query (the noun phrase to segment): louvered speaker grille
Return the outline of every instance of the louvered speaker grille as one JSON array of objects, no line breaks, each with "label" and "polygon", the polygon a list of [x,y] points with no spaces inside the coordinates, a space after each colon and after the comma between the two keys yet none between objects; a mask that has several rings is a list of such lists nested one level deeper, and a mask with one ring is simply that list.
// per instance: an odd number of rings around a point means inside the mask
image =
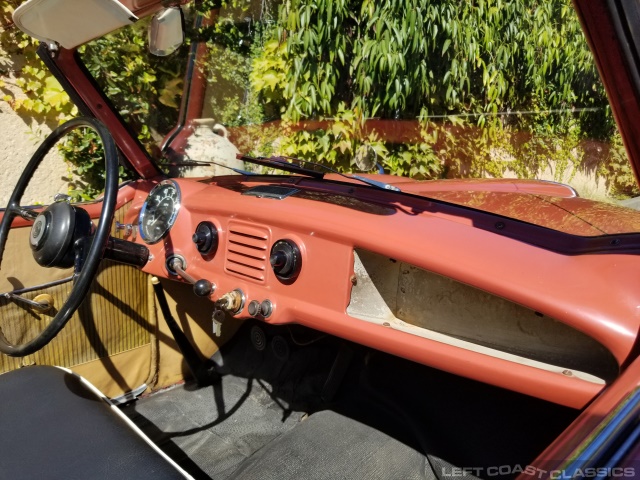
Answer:
[{"label": "louvered speaker grille", "polygon": [[266,270],[268,263],[268,231],[262,228],[240,224],[232,223],[229,227],[229,232],[227,238],[227,245],[225,263],[225,268],[228,272],[262,283],[265,281]]}]

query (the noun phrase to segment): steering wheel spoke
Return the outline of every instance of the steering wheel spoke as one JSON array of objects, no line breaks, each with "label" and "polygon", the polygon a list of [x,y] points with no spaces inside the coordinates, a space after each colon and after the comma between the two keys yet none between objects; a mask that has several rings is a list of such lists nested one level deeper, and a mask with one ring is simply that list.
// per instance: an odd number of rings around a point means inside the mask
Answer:
[{"label": "steering wheel spoke", "polygon": [[18,206],[12,206],[8,209],[13,215],[17,215],[28,221],[32,221],[36,219],[39,213],[38,211],[17,205]]},{"label": "steering wheel spoke", "polygon": [[94,239],[94,235],[89,237],[84,237],[76,241],[73,246],[74,250],[74,278],[77,278],[83,270],[86,259],[91,246]]}]

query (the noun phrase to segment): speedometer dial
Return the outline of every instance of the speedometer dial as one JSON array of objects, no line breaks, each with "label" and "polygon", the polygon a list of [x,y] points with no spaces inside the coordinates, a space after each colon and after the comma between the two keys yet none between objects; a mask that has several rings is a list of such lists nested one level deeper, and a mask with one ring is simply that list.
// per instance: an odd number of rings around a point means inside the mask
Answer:
[{"label": "speedometer dial", "polygon": [[180,206],[180,191],[178,186],[173,180],[164,180],[153,188],[150,192],[143,206],[139,216],[139,230],[141,237],[146,243],[153,244],[161,240],[169,231],[175,222]]}]

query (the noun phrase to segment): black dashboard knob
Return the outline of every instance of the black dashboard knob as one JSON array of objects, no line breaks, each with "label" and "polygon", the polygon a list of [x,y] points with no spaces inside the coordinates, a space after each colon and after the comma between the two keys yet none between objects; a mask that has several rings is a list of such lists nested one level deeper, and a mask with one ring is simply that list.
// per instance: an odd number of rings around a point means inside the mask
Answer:
[{"label": "black dashboard knob", "polygon": [[285,269],[288,261],[289,260],[287,254],[284,252],[279,250],[271,254],[270,259],[270,263],[274,270],[281,270]]},{"label": "black dashboard knob", "polygon": [[196,244],[198,251],[203,255],[207,255],[216,252],[218,245],[218,233],[216,227],[210,222],[207,221],[199,223],[192,237],[192,241]]},{"label": "black dashboard knob", "polygon": [[200,247],[200,246],[204,246],[206,244],[207,238],[205,234],[201,232],[196,231],[193,235],[192,237],[192,241],[197,245]]},{"label": "black dashboard knob", "polygon": [[213,290],[213,285],[210,281],[203,279],[199,280],[194,283],[193,288],[194,293],[198,296],[205,297],[210,295]]},{"label": "black dashboard knob", "polygon": [[296,243],[290,240],[278,240],[272,247],[270,255],[270,263],[274,272],[279,280],[287,282],[293,281],[297,276],[301,270],[302,260],[300,250]]}]

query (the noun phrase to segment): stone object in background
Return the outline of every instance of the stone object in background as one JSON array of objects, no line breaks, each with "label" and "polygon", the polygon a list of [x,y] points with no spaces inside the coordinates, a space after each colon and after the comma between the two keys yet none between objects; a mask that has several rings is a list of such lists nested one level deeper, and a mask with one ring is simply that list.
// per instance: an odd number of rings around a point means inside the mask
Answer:
[{"label": "stone object in background", "polygon": [[212,119],[199,119],[192,121],[193,133],[189,138],[187,147],[185,151],[187,160],[199,162],[214,162],[220,165],[198,166],[193,167],[187,166],[171,166],[169,172],[171,177],[208,177],[235,174],[235,172],[223,166],[244,170],[244,162],[236,159],[239,150],[229,141],[227,129],[222,125],[218,124]]}]

